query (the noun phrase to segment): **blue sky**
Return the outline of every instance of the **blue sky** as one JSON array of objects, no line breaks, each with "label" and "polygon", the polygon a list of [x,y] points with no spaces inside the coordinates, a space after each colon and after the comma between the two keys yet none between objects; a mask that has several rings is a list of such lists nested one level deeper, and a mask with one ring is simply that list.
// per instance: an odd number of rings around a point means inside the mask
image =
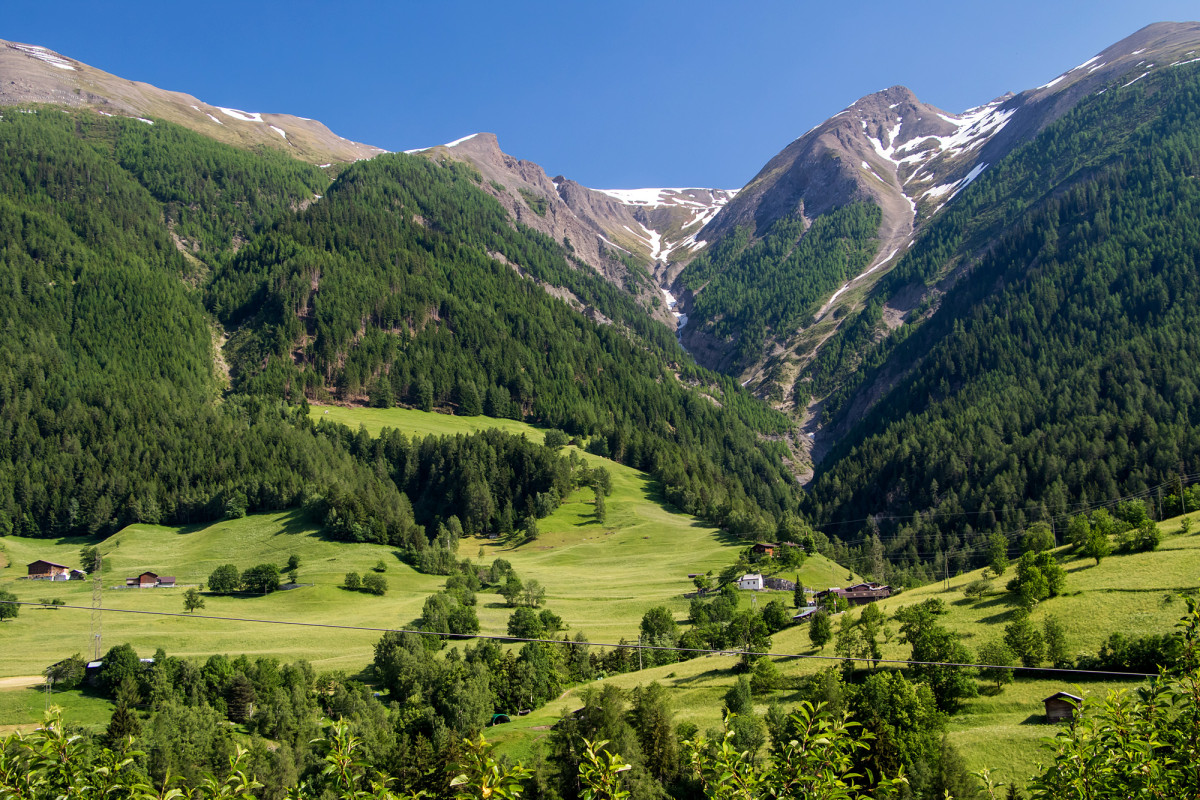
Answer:
[{"label": "blue sky", "polygon": [[497,133],[504,151],[596,188],[659,186],[739,187],[788,142],[865,94],[896,84],[908,85],[922,100],[954,112],[1046,81],[1151,22],[1200,18],[1193,2],[1094,0],[1088,4],[1019,0],[1002,2],[786,2],[648,1],[466,2],[233,2],[177,3],[5,0],[0,38],[43,45],[117,75],[187,92],[213,104],[318,118],[343,136],[394,150],[428,146],[484,130]]}]

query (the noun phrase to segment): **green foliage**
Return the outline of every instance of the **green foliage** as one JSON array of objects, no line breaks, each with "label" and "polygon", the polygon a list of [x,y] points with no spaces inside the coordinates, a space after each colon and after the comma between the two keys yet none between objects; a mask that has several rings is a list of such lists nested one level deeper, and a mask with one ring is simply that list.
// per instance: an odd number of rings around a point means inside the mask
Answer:
[{"label": "green foliage", "polygon": [[988,666],[980,670],[981,675],[985,680],[994,681],[997,689],[1013,681],[1013,669],[1005,669],[1014,665],[1018,657],[1004,640],[994,640],[986,643],[980,647],[977,654],[980,661]]},{"label": "green foliage", "polygon": [[1072,659],[1068,642],[1066,626],[1056,617],[1048,614],[1043,621],[1043,640],[1045,647],[1045,657],[1055,668],[1069,668],[1072,664]]},{"label": "green foliage", "polygon": [[136,652],[131,645],[125,643],[111,648],[105,653],[99,673],[99,684],[104,691],[111,696],[115,694],[118,688],[127,680],[132,680],[135,684],[141,673],[143,668]]},{"label": "green foliage", "polygon": [[343,584],[345,588],[354,591],[356,591],[362,588],[362,579],[359,573],[355,571],[351,571],[346,573]]},{"label": "green foliage", "polygon": [[388,583],[386,578],[380,574],[373,572],[362,577],[362,589],[367,593],[378,596],[382,596],[386,594],[388,589]]},{"label": "green foliage", "polygon": [[20,607],[18,604],[18,599],[16,595],[6,590],[0,590],[0,621],[4,621],[15,618],[19,615]]},{"label": "green foliage", "polygon": [[100,556],[98,547],[92,546],[86,546],[80,549],[80,561],[81,569],[89,575],[93,573],[96,568],[97,560]]},{"label": "green foliage", "polygon": [[185,611],[191,613],[197,610],[202,610],[205,606],[205,601],[199,590],[195,587],[191,587],[186,590],[183,597]]},{"label": "green foliage", "polygon": [[673,646],[679,638],[678,626],[670,609],[664,606],[657,606],[645,611],[640,624],[640,630],[643,642],[656,645]]},{"label": "green foliage", "polygon": [[917,606],[902,606],[895,614],[903,641],[912,646],[911,658],[914,663],[912,669],[914,675],[928,684],[941,710],[954,711],[964,698],[972,697],[977,693],[975,685],[969,678],[969,668],[950,665],[972,663],[971,654],[955,635],[937,623],[938,607],[936,603],[927,602]]},{"label": "green foliage", "polygon": [[1019,612],[1014,616],[1014,620],[1005,627],[1004,636],[1004,643],[1025,667],[1036,667],[1042,662],[1045,652],[1045,644],[1041,634],[1037,630],[1030,621],[1027,613]]},{"label": "green foliage", "polygon": [[523,792],[522,782],[530,775],[529,771],[521,765],[507,766],[496,761],[486,740],[481,735],[476,739],[464,739],[465,748],[459,768],[463,771],[450,780],[450,786],[454,791],[454,797],[460,800],[474,800],[478,798],[495,798],[499,800],[516,800]]},{"label": "green foliage", "polygon": [[813,614],[809,625],[809,637],[813,646],[823,650],[824,646],[829,642],[832,637],[832,624],[828,611],[822,610]]},{"label": "green foliage", "polygon": [[749,678],[742,674],[724,695],[724,708],[728,714],[745,715],[752,713],[753,709],[752,690]]},{"label": "green foliage", "polygon": [[1003,575],[1010,563],[1008,556],[1008,538],[1001,532],[997,531],[992,533],[988,540],[987,553],[987,564],[998,577]]},{"label": "green foliage", "polygon": [[1022,539],[1022,551],[1039,553],[1053,549],[1057,545],[1053,530],[1047,523],[1039,522],[1029,527]]},{"label": "green foliage", "polygon": [[548,210],[549,202],[547,198],[523,187],[518,189],[519,193],[531,210],[539,216],[544,217]]},{"label": "green foliage", "polygon": [[1015,577],[1007,583],[1008,590],[1017,593],[1020,605],[1028,611],[1041,601],[1062,594],[1065,588],[1066,573],[1050,551],[1035,552],[1029,549],[1022,555],[1017,564]]},{"label": "green foliage", "polygon": [[537,612],[531,608],[523,606],[516,608],[510,616],[507,626],[508,635],[517,638],[530,639],[541,638],[545,631],[541,620]]},{"label": "green foliage", "polygon": [[86,660],[78,653],[73,656],[50,665],[44,671],[47,681],[52,684],[54,689],[65,691],[75,688],[83,681],[86,673]]},{"label": "green foliage", "polygon": [[[869,748],[873,735],[847,719],[830,714],[823,706],[814,707],[805,701],[789,718],[788,732],[767,763],[759,764],[752,754],[734,746],[733,720],[728,718],[722,741],[710,743],[704,736],[683,744],[691,768],[708,800],[746,800],[757,797],[807,797],[829,799],[867,798],[857,780],[860,776],[854,769],[857,757]],[[881,798],[905,782],[903,778],[877,777],[876,791]]]},{"label": "green foliage", "polygon": [[241,582],[243,589],[248,592],[267,594],[278,590],[280,583],[280,573],[277,565],[270,563],[264,563],[249,568],[242,573]]}]

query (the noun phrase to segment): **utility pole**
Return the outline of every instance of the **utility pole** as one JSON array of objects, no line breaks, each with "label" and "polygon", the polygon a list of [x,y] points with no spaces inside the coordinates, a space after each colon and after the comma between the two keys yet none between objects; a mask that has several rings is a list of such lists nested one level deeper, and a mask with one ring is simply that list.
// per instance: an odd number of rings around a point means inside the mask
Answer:
[{"label": "utility pole", "polygon": [[101,659],[102,643],[101,611],[102,593],[102,578],[101,574],[102,560],[99,550],[97,549],[93,564],[93,580],[91,622],[94,655],[93,660]]}]

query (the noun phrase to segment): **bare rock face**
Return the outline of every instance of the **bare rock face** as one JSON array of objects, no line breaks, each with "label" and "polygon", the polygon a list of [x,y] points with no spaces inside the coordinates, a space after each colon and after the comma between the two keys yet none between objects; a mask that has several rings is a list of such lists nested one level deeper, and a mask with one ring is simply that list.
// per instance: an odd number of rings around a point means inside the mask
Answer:
[{"label": "bare rock face", "polygon": [[0,40],[0,105],[43,103],[95,109],[99,113],[147,119],[162,119],[191,129],[217,140],[243,147],[263,145],[283,150],[302,160],[317,164],[352,161],[387,152],[379,148],[350,141],[335,134],[320,122],[284,114],[250,112],[213,106],[187,94],[163,90],[145,83],[126,80],[41,47]]},{"label": "bare rock face", "polygon": [[478,133],[447,144],[408,152],[435,159],[449,158],[469,163],[483,175],[483,189],[497,198],[515,220],[537,230],[563,244],[578,259],[641,299],[657,318],[673,326],[676,320],[660,294],[659,284],[669,282],[675,264],[689,257],[705,245],[695,235],[735,193],[708,189],[677,189],[593,190],[563,176],[550,177],[534,162],[518,159],[502,151],[494,133]]}]

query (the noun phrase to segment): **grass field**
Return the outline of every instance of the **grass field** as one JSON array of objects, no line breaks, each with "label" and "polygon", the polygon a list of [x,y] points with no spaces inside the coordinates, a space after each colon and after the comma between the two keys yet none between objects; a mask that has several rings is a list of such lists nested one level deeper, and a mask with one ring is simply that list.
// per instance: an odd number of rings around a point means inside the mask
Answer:
[{"label": "grass field", "polygon": [[[106,558],[103,607],[115,610],[170,612],[182,616],[160,617],[110,612],[103,616],[103,648],[127,641],[147,657],[160,646],[173,655],[203,657],[213,653],[268,654],[284,660],[308,659],[320,670],[358,670],[369,662],[380,633],[203,619],[182,615],[184,586],[203,583],[216,566],[232,562],[242,569],[265,561],[282,566],[293,553],[300,558],[300,588],[263,597],[208,597],[202,615],[387,628],[404,627],[418,616],[426,596],[440,588],[444,578],[415,573],[387,546],[332,542],[320,536],[299,512],[284,512],[180,528],[132,524],[99,545]],[[543,535],[535,542],[512,548],[495,541],[468,538],[460,544],[461,557],[509,560],[524,579],[535,578],[547,588],[547,604],[572,627],[598,642],[635,639],[642,614],[651,606],[665,603],[681,620],[687,613],[682,594],[692,589],[688,573],[718,570],[733,561],[741,544],[713,528],[665,506],[653,481],[644,474],[590,454],[587,459],[610,469],[613,488],[603,526],[594,519],[591,490],[575,492],[553,514],[538,523]],[[37,674],[48,664],[76,652],[91,653],[90,611],[23,607],[19,617],[0,626],[0,676]],[[90,607],[91,582],[24,581],[24,565],[39,558],[75,566],[84,539],[0,539],[10,567],[0,572],[0,584],[26,602],[58,598],[73,606]],[[331,409],[328,417],[355,425],[359,412],[371,433],[390,425],[411,434],[467,432],[487,426],[488,418],[463,418],[401,410]],[[365,572],[382,559],[388,566],[389,593],[381,598],[339,589],[346,571]],[[504,633],[510,611],[496,594],[482,594],[478,610],[483,633]],[[808,586],[844,582],[847,572],[823,557],[813,557],[799,573]],[[126,590],[124,579],[147,570],[176,577],[179,589]],[[519,422],[494,421],[509,430],[540,437],[543,433]]]},{"label": "grass field", "polygon": [[[1094,654],[1113,631],[1134,635],[1171,632],[1187,608],[1179,595],[1200,589],[1200,535],[1178,536],[1180,517],[1159,524],[1165,538],[1157,552],[1109,556],[1101,565],[1058,551],[1069,576],[1065,595],[1039,603],[1031,617],[1039,628],[1046,614],[1056,615],[1068,628],[1071,651]],[[987,767],[1001,781],[1024,781],[1046,757],[1039,743],[1057,730],[1043,721],[1043,699],[1059,690],[1101,696],[1111,690],[1136,686],[1138,682],[1019,679],[998,694],[985,693],[966,702],[963,709],[950,720],[949,737],[959,748],[972,771]],[[736,658],[709,657],[605,679],[627,689],[656,679],[671,690],[678,721],[694,721],[702,730],[720,725],[721,698],[736,678],[732,670]],[[949,608],[941,623],[957,633],[972,651],[991,639],[1000,638],[1016,607],[1003,587],[1012,570],[994,583],[994,592],[977,600],[967,600],[961,590],[980,575],[979,570],[950,579],[948,589],[941,583],[904,592],[878,604],[889,617],[900,607],[940,596]],[[524,757],[549,732],[543,728],[557,719],[563,707],[579,708],[582,694],[600,682],[573,689],[561,702],[489,733],[505,752]],[[795,626],[773,636],[773,651],[798,657],[774,659],[783,675],[792,679],[837,663],[830,643],[823,652],[810,645],[807,626]],[[890,621],[891,641],[883,645],[883,658],[902,660],[909,656],[909,646],[901,644]],[[792,694],[783,690],[757,700],[760,713],[769,702],[794,703]],[[1194,530],[1200,514],[1192,514]]]}]

